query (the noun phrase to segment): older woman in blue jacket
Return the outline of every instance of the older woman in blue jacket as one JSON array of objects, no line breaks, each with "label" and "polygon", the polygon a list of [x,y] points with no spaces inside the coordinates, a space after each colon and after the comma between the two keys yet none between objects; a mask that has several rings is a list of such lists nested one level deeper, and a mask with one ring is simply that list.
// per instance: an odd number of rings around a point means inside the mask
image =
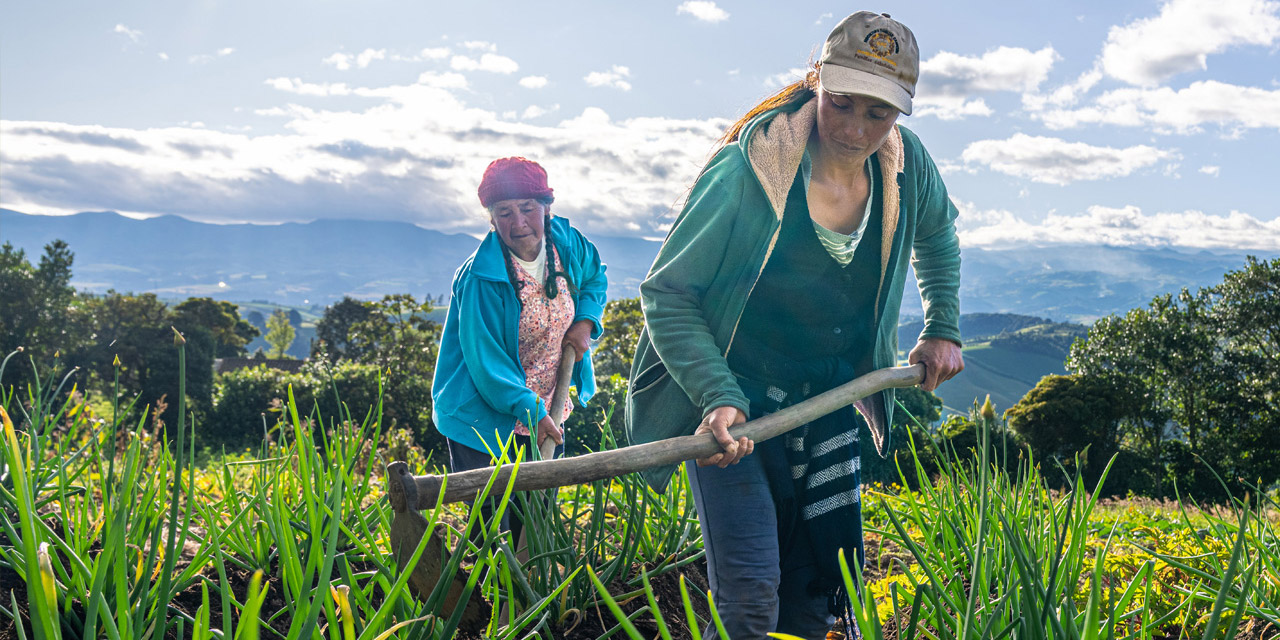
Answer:
[{"label": "older woman in blue jacket", "polygon": [[571,345],[578,354],[572,380],[584,405],[595,392],[589,342],[599,337],[607,286],[605,268],[594,245],[564,219],[551,216],[553,197],[544,168],[532,161],[516,157],[495,160],[486,170],[478,191],[481,203],[489,212],[492,229],[455,274],[433,382],[433,419],[438,430],[447,438],[451,469],[456,472],[487,466],[509,437],[529,451],[531,434],[536,432],[539,446],[548,437],[557,442],[556,456],[563,453],[563,433],[550,417],[547,405],[552,397],[563,344]]}]

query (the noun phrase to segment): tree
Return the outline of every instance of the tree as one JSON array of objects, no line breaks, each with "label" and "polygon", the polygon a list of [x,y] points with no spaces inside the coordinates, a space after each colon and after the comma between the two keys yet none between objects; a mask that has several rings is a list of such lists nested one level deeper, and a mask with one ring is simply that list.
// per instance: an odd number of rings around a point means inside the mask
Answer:
[{"label": "tree", "polygon": [[[1140,381],[1120,375],[1077,375],[1047,375],[1016,404],[1004,413],[1008,426],[1022,438],[1040,461],[1057,460],[1072,469],[1077,455],[1081,455],[1082,471],[1087,482],[1095,483],[1114,454],[1119,453],[1126,442],[1141,446],[1144,442],[1142,426],[1148,423],[1150,406]],[[1109,491],[1117,494],[1130,487],[1129,479],[1114,473],[1108,480]],[[1154,456],[1145,459],[1158,459],[1158,451]]]},{"label": "tree", "polygon": [[278,309],[267,319],[267,332],[264,337],[272,348],[271,355],[277,358],[284,358],[287,350],[294,340],[296,333],[294,328],[290,323],[288,313],[282,309]]},{"label": "tree", "polygon": [[606,303],[602,317],[602,323],[606,329],[598,342],[593,357],[597,384],[600,385],[614,374],[618,374],[625,378],[629,377],[633,356],[640,334],[644,327],[644,318],[639,297],[613,300]]},{"label": "tree", "polygon": [[[1221,284],[1192,293],[1185,289],[1177,295],[1158,296],[1145,308],[1098,320],[1085,338],[1072,346],[1067,369],[1085,375],[1122,375],[1138,383],[1149,406],[1144,453],[1158,456],[1176,455],[1180,461],[1194,455],[1210,462],[1234,488],[1243,488],[1242,480],[1272,482],[1280,478],[1280,468],[1273,461],[1280,453],[1280,411],[1276,403],[1280,380],[1280,358],[1274,347],[1280,337],[1280,259],[1265,263],[1251,257],[1242,270],[1227,273]],[[1220,489],[1203,472],[1204,482],[1196,482],[1207,492],[1220,497]],[[1180,463],[1180,487],[1187,487],[1186,464]],[[1171,441],[1185,443],[1185,447],[1168,446]],[[1173,465],[1174,460],[1162,458],[1163,463]]]},{"label": "tree", "polygon": [[211,335],[216,346],[214,357],[221,358],[243,356],[246,352],[245,347],[260,331],[249,322],[240,318],[236,304],[224,301],[217,301],[207,298],[190,298],[173,308],[174,326],[184,334],[198,330],[207,330]]},{"label": "tree", "polygon": [[431,386],[434,373],[441,327],[429,318],[434,308],[429,301],[418,302],[411,294],[386,295],[377,302],[362,302],[347,298],[328,308],[317,326],[317,345],[313,345],[313,355],[323,354],[333,369],[345,362],[373,365],[383,373],[383,414],[388,423],[410,429],[425,448],[440,450],[440,436],[431,427]]},{"label": "tree", "polygon": [[340,301],[326,308],[321,318],[316,325],[316,343],[312,345],[312,357],[324,356],[331,364],[343,359],[359,362],[365,354],[364,350],[369,342],[353,334],[353,328],[369,320],[375,313],[373,304],[344,296]]},{"label": "tree", "polygon": [[[56,240],[46,246],[38,267],[32,266],[21,249],[15,249],[9,242],[0,247],[0,291],[5,296],[0,308],[0,360],[21,346],[25,349],[24,357],[16,365],[29,358],[40,364],[47,362],[56,351],[66,354],[77,349],[86,339],[85,335],[75,330],[74,326],[79,309],[75,290],[70,285],[74,256],[64,241]],[[23,386],[29,380],[30,368],[19,366],[6,367],[0,386]]]}]

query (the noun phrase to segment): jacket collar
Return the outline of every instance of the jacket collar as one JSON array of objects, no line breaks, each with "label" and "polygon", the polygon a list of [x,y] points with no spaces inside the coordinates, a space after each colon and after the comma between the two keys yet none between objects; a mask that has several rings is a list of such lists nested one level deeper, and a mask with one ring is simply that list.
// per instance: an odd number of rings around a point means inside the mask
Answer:
[{"label": "jacket collar", "polygon": [[[484,279],[507,282],[509,278],[502,249],[501,238],[492,230],[484,236],[472,257],[470,270],[472,275]],[[553,216],[551,220],[551,225],[546,231],[550,236],[553,245],[560,247],[564,230],[561,228],[569,224],[566,219]],[[563,261],[563,252],[560,257]]]},{"label": "jacket collar", "polygon": [[[816,123],[817,99],[813,98],[796,110],[779,109],[765,113],[748,123],[740,137],[746,141],[741,147],[751,168],[763,190],[778,221],[782,219],[787,197],[803,158],[807,142]],[[895,126],[886,141],[876,153],[881,171],[882,203],[881,272],[875,312],[879,316],[879,293],[883,288],[900,212],[899,176],[904,170],[903,140],[899,127]]]},{"label": "jacket collar", "polygon": [[[776,217],[781,220],[789,191],[802,161],[807,143],[816,124],[817,100],[812,98],[797,110],[791,111],[780,109],[763,114],[748,124],[741,136],[747,141],[743,148],[747,160],[766,195]],[[903,144],[900,130],[895,126],[888,138],[877,154],[881,169],[884,194],[884,211],[887,229],[896,226],[899,201],[897,175],[903,171]]]}]

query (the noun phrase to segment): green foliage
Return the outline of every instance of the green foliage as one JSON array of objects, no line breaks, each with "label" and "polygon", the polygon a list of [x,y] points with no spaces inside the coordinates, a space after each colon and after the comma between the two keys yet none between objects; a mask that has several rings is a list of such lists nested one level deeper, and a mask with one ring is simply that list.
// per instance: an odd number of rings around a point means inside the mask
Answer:
[{"label": "green foliage", "polygon": [[[911,441],[926,451],[925,444],[932,439],[935,425],[941,419],[942,400],[932,393],[916,387],[895,390],[898,405],[894,413],[889,454],[883,459],[876,450],[868,428],[864,422],[861,426],[860,441],[862,445],[861,456],[861,477],[864,483],[893,483],[899,479],[899,466],[911,457]],[[910,465],[906,464],[905,468],[910,486],[917,487],[923,482],[928,482],[928,477],[917,477]],[[926,463],[925,468],[931,473],[937,470],[931,463]]]},{"label": "green foliage", "polygon": [[275,358],[284,358],[286,352],[294,340],[296,333],[294,328],[290,321],[290,315],[282,309],[277,309],[266,321],[267,333],[263,336],[271,347],[271,356]]},{"label": "green foliage", "polygon": [[[395,380],[381,374],[377,366],[363,363],[341,362],[332,366],[311,362],[296,372],[288,372],[263,365],[224,373],[217,378],[213,407],[202,430],[206,443],[234,450],[257,446],[265,438],[278,439],[280,426],[288,424],[284,410],[290,390],[303,413],[316,419],[364,421],[368,412],[379,409],[388,429],[405,429],[412,433],[419,444],[439,461],[444,454],[443,438],[428,427],[430,415],[423,400],[430,397],[429,383],[419,378]],[[329,421],[323,427],[330,428],[335,425]]]},{"label": "green foliage", "polygon": [[215,345],[214,358],[239,357],[245,355],[245,346],[255,337],[259,335],[258,329],[248,321],[240,318],[235,304],[225,301],[216,301],[210,298],[191,298],[175,306],[172,311],[174,327],[188,336],[196,331],[209,332]]},{"label": "green foliage", "polygon": [[[1172,439],[1185,442],[1190,451],[1221,468],[1229,488],[1240,489],[1244,480],[1259,480],[1265,485],[1280,481],[1280,467],[1273,462],[1280,457],[1280,403],[1276,403],[1280,382],[1280,358],[1274,349],[1280,331],[1280,258],[1266,263],[1251,257],[1242,270],[1227,273],[1221,284],[1201,290],[1157,297],[1147,307],[1099,320],[1090,330],[1087,338],[1073,345],[1067,367],[1085,376],[1118,375],[1135,382],[1147,404],[1143,407],[1144,425],[1137,432],[1142,454],[1154,458],[1166,453],[1165,441]],[[1221,499],[1224,493],[1210,484],[1201,497]]]},{"label": "green foliage", "polygon": [[602,319],[605,332],[601,337],[593,354],[593,361],[598,381],[606,380],[615,374],[625,377],[629,377],[635,348],[644,325],[644,318],[639,297],[613,300],[606,303]]},{"label": "green foliage", "polygon": [[[69,353],[79,348],[87,338],[86,334],[76,331],[70,320],[77,314],[77,302],[74,289],[70,286],[71,272],[74,256],[64,241],[56,240],[46,246],[37,268],[33,267],[23,251],[6,242],[0,246],[0,290],[3,294],[3,301],[0,305],[0,354],[10,354],[20,347],[24,347],[25,357],[42,362],[50,360],[55,352]],[[33,381],[30,370],[24,367],[12,367],[0,379],[0,388],[15,387],[24,388]]]},{"label": "green foliage", "polygon": [[624,445],[627,441],[622,417],[625,405],[625,397],[629,383],[626,377],[616,373],[605,379],[597,382],[597,392],[585,407],[579,406],[576,391],[571,391],[575,409],[566,420],[564,425],[566,434],[566,456],[574,456]]},{"label": "green foliage", "polygon": [[[1083,477],[1091,484],[1097,482],[1111,457],[1118,452],[1127,439],[1138,440],[1142,430],[1133,426],[1145,424],[1144,412],[1148,406],[1138,381],[1118,375],[1076,376],[1047,376],[1004,415],[1009,425],[1028,445],[1040,461],[1056,460],[1072,470],[1078,457],[1083,465]],[[1130,488],[1126,478],[1114,477],[1111,485],[1103,488],[1106,493],[1123,494]]]}]

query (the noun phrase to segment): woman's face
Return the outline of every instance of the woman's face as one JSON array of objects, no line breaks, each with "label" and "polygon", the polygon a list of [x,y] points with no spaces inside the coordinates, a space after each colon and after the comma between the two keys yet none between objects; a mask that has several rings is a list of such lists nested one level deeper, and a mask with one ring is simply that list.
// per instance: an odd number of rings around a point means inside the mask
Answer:
[{"label": "woman's face", "polygon": [[491,223],[504,245],[513,253],[523,260],[531,261],[537,257],[543,243],[545,218],[549,207],[534,199],[510,199],[497,202],[490,207]]},{"label": "woman's face", "polygon": [[854,163],[862,163],[881,147],[891,132],[899,113],[895,107],[870,97],[857,95],[834,94],[820,89],[817,119],[818,138],[824,153],[831,153],[836,157]]}]

